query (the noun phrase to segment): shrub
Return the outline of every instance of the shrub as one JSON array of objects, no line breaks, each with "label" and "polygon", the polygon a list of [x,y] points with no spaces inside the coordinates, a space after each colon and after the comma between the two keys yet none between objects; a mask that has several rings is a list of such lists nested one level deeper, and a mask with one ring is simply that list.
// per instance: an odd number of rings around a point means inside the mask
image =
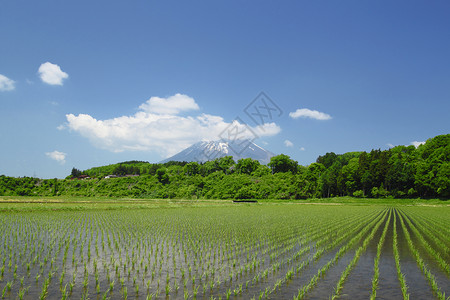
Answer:
[{"label": "shrub", "polygon": [[364,192],[362,190],[358,190],[354,192],[353,191],[353,196],[358,198],[362,198],[365,197]]}]

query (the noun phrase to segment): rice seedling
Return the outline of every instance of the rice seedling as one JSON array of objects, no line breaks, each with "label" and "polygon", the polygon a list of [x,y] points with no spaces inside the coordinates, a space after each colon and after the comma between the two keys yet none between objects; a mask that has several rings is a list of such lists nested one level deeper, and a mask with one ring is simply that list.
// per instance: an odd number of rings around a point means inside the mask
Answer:
[{"label": "rice seedling", "polygon": [[397,220],[396,213],[394,213],[393,230],[393,250],[395,261],[397,273],[398,280],[399,280],[403,297],[403,299],[409,299],[409,295],[407,291],[407,287],[406,282],[404,275],[401,271],[400,262],[400,256],[398,251],[397,236],[397,228],[396,223],[397,225]]},{"label": "rice seedling", "polygon": [[10,292],[12,288],[13,284],[13,281],[8,281],[6,285],[7,291]]},{"label": "rice seedling", "polygon": [[387,231],[388,230],[392,214],[392,209],[389,214],[389,216],[384,228],[381,236],[379,241],[377,245],[377,251],[376,256],[374,260],[374,275],[372,279],[372,289],[370,299],[373,300],[376,298],[376,292],[378,287],[379,269],[379,263],[382,249],[385,239]]},{"label": "rice seedling", "polygon": [[47,298],[49,284],[50,282],[50,280],[48,278],[44,281],[41,293],[39,297],[40,300],[43,300]]},{"label": "rice seedling", "polygon": [[2,291],[2,299],[4,299],[6,295],[7,289],[7,287],[5,286]]},{"label": "rice seedling", "polygon": [[27,291],[27,289],[21,288],[20,287],[18,294],[18,299],[21,300],[22,300],[25,295]]}]

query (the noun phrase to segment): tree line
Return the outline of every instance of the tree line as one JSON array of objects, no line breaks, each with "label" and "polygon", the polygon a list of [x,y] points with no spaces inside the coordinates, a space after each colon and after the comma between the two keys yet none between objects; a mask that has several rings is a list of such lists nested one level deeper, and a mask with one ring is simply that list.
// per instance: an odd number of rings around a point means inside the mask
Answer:
[{"label": "tree line", "polygon": [[[0,176],[0,195],[25,195],[48,196],[56,195],[152,198],[219,199],[288,199],[323,198],[341,196],[347,196],[377,198],[384,197],[407,198],[450,198],[450,134],[434,137],[418,147],[412,146],[399,146],[386,150],[373,150],[369,152],[351,152],[343,154],[327,153],[308,166],[302,166],[288,156],[283,154],[272,157],[269,165],[261,165],[258,161],[248,158],[235,162],[231,156],[224,157],[203,163],[191,162],[171,162],[163,164],[152,164],[147,162],[135,161],[93,168],[83,171],[73,168],[72,174],[63,180],[45,180],[34,178],[17,178]],[[113,174],[118,176],[135,175],[139,176],[104,179],[104,176]],[[81,175],[90,176],[89,180],[77,180]]]}]

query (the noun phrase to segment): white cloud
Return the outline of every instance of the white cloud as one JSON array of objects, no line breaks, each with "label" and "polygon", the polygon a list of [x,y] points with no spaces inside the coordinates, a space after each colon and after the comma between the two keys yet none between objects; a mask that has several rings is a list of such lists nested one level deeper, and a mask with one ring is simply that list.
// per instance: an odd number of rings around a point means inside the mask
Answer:
[{"label": "white cloud", "polygon": [[289,140],[285,140],[284,143],[286,147],[293,147],[293,143]]},{"label": "white cloud", "polygon": [[425,144],[425,141],[420,142],[418,141],[415,141],[411,142],[411,145],[413,145],[417,148],[421,145]]},{"label": "white cloud", "polygon": [[[216,140],[231,137],[234,133],[238,133],[240,138],[251,138],[256,135],[259,137],[276,135],[281,131],[280,127],[274,123],[269,123],[255,127],[250,127],[236,120],[232,122],[225,122],[222,117],[202,113],[197,116],[182,116],[176,115],[183,110],[198,109],[198,106],[193,99],[185,95],[177,94],[167,98],[161,98],[153,97],[138,108],[140,110],[131,116],[122,116],[111,119],[99,120],[87,114],[76,115],[72,114],[66,114],[67,123],[64,127],[79,133],[83,137],[88,138],[94,146],[114,152],[119,152],[131,150],[144,151],[156,151],[164,157],[168,157],[201,140]],[[174,102],[180,105],[175,107]],[[62,129],[63,125],[57,128]]]},{"label": "white cloud", "polygon": [[[281,132],[281,128],[275,123],[273,122],[271,123],[264,123],[263,125],[259,125],[255,127],[250,127],[253,131],[258,137],[269,136],[273,136]],[[249,138],[251,138],[254,136],[250,136],[249,134]]]},{"label": "white cloud", "polygon": [[325,113],[314,110],[312,110],[305,108],[301,108],[303,109],[298,109],[294,112],[290,112],[289,115],[291,118],[295,119],[303,117],[304,118],[310,118],[318,120],[328,120],[332,118],[331,116]]},{"label": "white cloud", "polygon": [[143,111],[150,113],[163,114],[177,114],[182,111],[193,110],[198,110],[199,107],[193,98],[189,97],[189,96],[177,93],[173,96],[167,97],[169,98],[152,97],[146,102],[138,107]]},{"label": "white cloud", "polygon": [[65,159],[67,154],[59,151],[54,150],[56,151],[50,152],[46,152],[45,154],[50,158],[60,163],[60,164],[64,164],[65,163]]},{"label": "white cloud", "polygon": [[307,150],[303,147],[298,148],[301,150],[299,151],[303,151]]},{"label": "white cloud", "polygon": [[15,89],[15,82],[7,77],[1,74],[0,75],[0,91],[10,91]]},{"label": "white cloud", "polygon": [[60,66],[53,64],[49,62],[44,62],[46,63],[41,64],[38,71],[41,79],[43,82],[52,85],[63,85],[63,80],[68,78],[70,76],[69,75],[61,70]]},{"label": "white cloud", "polygon": [[395,146],[393,144],[389,143],[385,144],[390,148],[394,148]]}]

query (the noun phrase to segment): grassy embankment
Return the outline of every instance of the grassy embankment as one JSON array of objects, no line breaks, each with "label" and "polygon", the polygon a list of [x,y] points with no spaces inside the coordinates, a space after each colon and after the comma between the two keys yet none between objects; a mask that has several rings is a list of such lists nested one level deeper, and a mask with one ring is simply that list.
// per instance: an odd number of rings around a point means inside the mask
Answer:
[{"label": "grassy embankment", "polygon": [[283,204],[300,205],[304,204],[319,205],[390,205],[425,206],[450,206],[450,201],[446,201],[437,199],[391,199],[387,198],[377,199],[366,199],[347,197],[323,198],[300,200],[258,200],[257,203],[234,203],[233,200],[223,200],[219,199],[215,200],[205,199],[190,200],[180,199],[143,199],[121,198],[93,197],[31,197],[9,196],[0,196],[0,211],[23,211],[46,210],[74,210],[97,209],[140,209],[170,207],[197,206],[260,205],[272,205]]}]

